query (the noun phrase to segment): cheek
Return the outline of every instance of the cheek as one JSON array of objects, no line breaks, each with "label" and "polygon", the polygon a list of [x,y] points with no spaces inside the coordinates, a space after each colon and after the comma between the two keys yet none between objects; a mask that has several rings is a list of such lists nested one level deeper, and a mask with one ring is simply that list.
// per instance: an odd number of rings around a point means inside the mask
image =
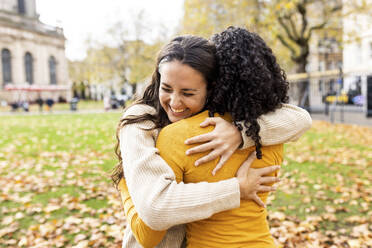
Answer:
[{"label": "cheek", "polygon": [[166,106],[167,98],[170,98],[163,92],[159,92],[159,100],[162,107],[164,108],[165,104]]},{"label": "cheek", "polygon": [[191,101],[190,100],[190,105],[192,105],[193,112],[198,112],[203,109],[205,105],[206,99],[206,98],[202,96],[198,98]]}]

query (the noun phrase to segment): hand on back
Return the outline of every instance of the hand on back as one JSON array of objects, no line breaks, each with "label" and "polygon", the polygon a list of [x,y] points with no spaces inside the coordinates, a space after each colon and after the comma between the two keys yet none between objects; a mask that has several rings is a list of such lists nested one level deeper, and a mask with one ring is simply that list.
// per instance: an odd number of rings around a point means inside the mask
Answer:
[{"label": "hand on back", "polygon": [[280,165],[275,165],[262,168],[251,168],[251,165],[256,158],[256,153],[252,152],[248,158],[243,163],[237,172],[236,176],[239,182],[240,189],[241,199],[248,200],[252,200],[256,202],[259,206],[266,207],[262,200],[258,197],[257,193],[262,192],[267,192],[274,191],[277,189],[273,186],[264,185],[281,181],[278,177],[264,176],[280,169]]},{"label": "hand on back", "polygon": [[220,157],[219,161],[212,173],[215,174],[219,170],[238,148],[241,145],[242,141],[241,133],[239,131],[236,126],[220,117],[210,117],[200,124],[201,127],[206,127],[210,125],[215,126],[214,130],[208,133],[200,135],[188,139],[184,142],[188,145],[198,143],[204,143],[190,149],[186,151],[186,155],[189,155],[202,152],[210,151],[210,153],[199,159],[195,162],[195,166],[208,162]]}]

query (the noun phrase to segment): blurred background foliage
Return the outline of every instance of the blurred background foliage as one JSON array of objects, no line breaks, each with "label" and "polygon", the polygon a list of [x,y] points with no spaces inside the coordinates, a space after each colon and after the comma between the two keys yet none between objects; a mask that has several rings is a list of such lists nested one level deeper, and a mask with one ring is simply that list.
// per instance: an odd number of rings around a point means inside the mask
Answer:
[{"label": "blurred background foliage", "polygon": [[[351,0],[347,1],[337,0],[274,0],[270,1],[264,0],[184,0],[184,15],[174,35],[187,34],[199,35],[208,38],[232,25],[246,28],[259,34],[273,50],[283,68],[290,73],[306,72],[311,43],[316,41],[315,37],[331,37],[337,40],[341,45],[345,42],[350,42],[359,38],[356,32],[345,34],[342,29],[342,19],[354,15],[372,15],[372,6],[365,0]],[[131,23],[119,22],[108,28],[107,33],[116,42],[116,46],[110,46],[91,41],[87,41],[90,45],[86,58],[82,61],[70,61],[70,75],[71,81],[104,82],[111,80],[119,80],[123,83],[136,83],[145,81],[152,73],[157,52],[171,37],[164,23],[164,32],[151,42],[145,40],[146,35],[151,32],[151,28],[145,25],[146,14],[140,10],[133,18]],[[134,38],[128,39],[129,26],[134,32]]]}]

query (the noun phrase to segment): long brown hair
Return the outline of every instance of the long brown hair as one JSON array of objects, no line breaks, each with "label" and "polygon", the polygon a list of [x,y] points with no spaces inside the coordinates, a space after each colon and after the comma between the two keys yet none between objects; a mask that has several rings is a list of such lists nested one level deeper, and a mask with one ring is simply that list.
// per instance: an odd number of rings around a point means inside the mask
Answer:
[{"label": "long brown hair", "polygon": [[117,144],[116,142],[115,152],[118,158],[119,162],[114,169],[111,175],[111,177],[116,187],[120,181],[124,176],[122,158],[120,150],[120,143],[119,134],[122,127],[129,124],[139,123],[145,121],[152,121],[154,124],[153,129],[162,128],[170,123],[166,113],[160,105],[159,96],[160,78],[159,67],[162,63],[171,62],[176,60],[195,69],[203,75],[207,83],[207,90],[210,90],[216,78],[216,70],[215,47],[211,42],[206,39],[196,36],[189,35],[185,36],[180,36],[175,38],[162,48],[158,55],[154,72],[153,72],[150,84],[146,89],[142,97],[133,104],[144,104],[153,107],[155,110],[155,114],[146,113],[142,115],[125,117],[120,119],[117,127],[116,134]]}]

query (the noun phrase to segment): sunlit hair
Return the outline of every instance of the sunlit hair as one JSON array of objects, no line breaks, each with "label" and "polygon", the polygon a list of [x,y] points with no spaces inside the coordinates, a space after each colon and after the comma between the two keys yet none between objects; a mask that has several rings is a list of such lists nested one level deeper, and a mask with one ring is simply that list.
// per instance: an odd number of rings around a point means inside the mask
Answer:
[{"label": "sunlit hair", "polygon": [[215,47],[211,42],[206,39],[200,37],[188,35],[189,36],[180,36],[175,38],[162,48],[158,55],[155,67],[150,84],[145,90],[143,97],[136,101],[135,104],[143,104],[151,106],[156,110],[154,114],[147,113],[147,114],[136,116],[131,116],[126,118],[122,118],[119,122],[116,133],[117,143],[115,148],[115,152],[118,158],[119,162],[112,172],[111,177],[115,185],[117,186],[123,176],[123,166],[120,148],[119,132],[122,127],[128,124],[139,123],[145,121],[152,121],[154,124],[153,128],[162,128],[170,123],[166,113],[160,104],[159,97],[160,78],[159,67],[163,64],[168,62],[177,61],[194,69],[202,74],[207,84],[207,90],[209,91],[213,86],[216,74]]},{"label": "sunlit hair", "polygon": [[283,103],[288,102],[288,84],[285,73],[278,64],[272,51],[258,35],[242,28],[230,27],[221,33],[214,35],[211,39],[214,43],[216,47],[216,56],[218,63],[218,72],[216,85],[211,92],[207,107],[210,111],[210,115],[216,113],[223,114],[227,112],[230,113],[235,124],[242,131],[242,127],[237,124],[237,121],[243,121],[245,127],[247,127],[246,135],[251,137],[254,141],[256,146],[257,158],[262,158],[261,146],[259,133],[260,129],[257,119],[260,116],[281,107]]}]

